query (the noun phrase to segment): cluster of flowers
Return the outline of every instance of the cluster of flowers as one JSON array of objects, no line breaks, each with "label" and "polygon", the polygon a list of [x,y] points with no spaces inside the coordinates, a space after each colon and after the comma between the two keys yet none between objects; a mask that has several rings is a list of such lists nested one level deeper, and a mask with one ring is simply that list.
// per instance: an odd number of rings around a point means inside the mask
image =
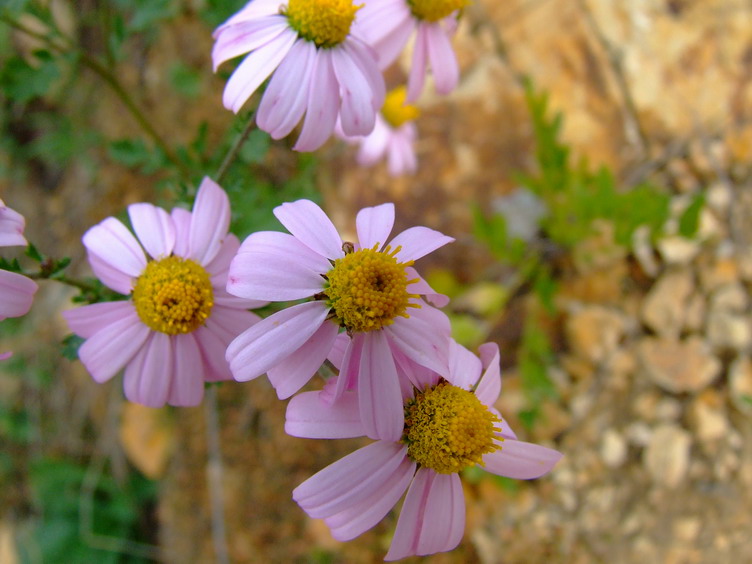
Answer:
[{"label": "cluster of flowers", "polygon": [[[228,81],[223,98],[224,106],[237,113],[259,86],[269,77],[269,84],[258,106],[257,125],[276,139],[287,136],[302,119],[304,124],[294,149],[309,152],[319,147],[335,132],[344,139],[360,145],[358,162],[369,166],[386,156],[390,173],[396,175],[416,170],[417,162],[413,145],[416,135],[414,120],[419,113],[414,104],[423,90],[427,70],[430,65],[437,93],[446,94],[456,87],[459,74],[457,61],[449,41],[460,13],[469,0],[365,0],[357,6],[350,0],[254,0],[216,30],[212,56],[215,69],[224,62],[247,53]],[[412,63],[406,86],[398,86],[387,95],[382,71],[394,63],[414,34]]]},{"label": "cluster of flowers", "polygon": [[[463,536],[465,513],[460,472],[476,464],[495,474],[521,479],[537,478],[550,470],[562,456],[558,451],[519,440],[494,406],[502,388],[497,344],[482,345],[477,356],[452,340],[449,319],[438,309],[449,303],[415,271],[414,262],[454,240],[428,227],[412,227],[391,238],[396,214],[392,203],[361,209],[355,220],[358,241],[344,241],[321,207],[306,199],[283,204],[273,212],[288,232],[254,232],[242,242],[230,232],[230,200],[218,184],[206,177],[199,187],[192,212],[178,207],[170,212],[145,202],[127,208],[132,230],[112,216],[89,229],[82,238],[92,270],[102,283],[126,299],[87,305],[63,313],[72,332],[84,339],[78,358],[97,382],[106,382],[122,370],[125,397],[146,406],[193,406],[202,402],[205,383],[233,379],[244,382],[266,374],[281,400],[289,398],[285,430],[296,437],[331,439],[364,436],[375,441],[312,476],[293,491],[293,499],[313,518],[323,518],[337,540],[353,539],[381,521],[407,491],[387,560],[452,550]],[[362,147],[388,145],[378,110],[387,122],[421,93],[427,63],[431,65],[438,91],[446,92],[455,86],[458,72],[447,35],[464,0],[367,0],[362,7],[343,0],[254,0],[216,31],[215,65],[241,54],[249,53],[228,81],[224,104],[237,112],[256,89],[271,76],[257,113],[257,124],[275,138],[285,136],[303,119],[297,150],[314,150],[337,129],[347,136],[372,134]],[[21,275],[0,271],[0,317],[24,315],[28,310],[37,284]],[[406,87],[387,97],[381,71],[397,57],[416,28],[413,67]],[[0,246],[25,245],[23,217],[0,204]],[[337,370],[318,390],[300,392],[326,362]],[[271,302],[296,302],[263,319],[251,311]],[[415,162],[403,154],[393,163]],[[414,133],[406,133],[402,143],[408,145]]]},{"label": "cluster of flowers", "polygon": [[[451,550],[460,542],[464,529],[464,502],[459,472],[478,463],[493,473],[520,479],[535,478],[549,471],[561,456],[556,450],[520,441],[494,406],[501,389],[498,346],[482,345],[479,358],[452,340],[448,318],[436,306],[448,303],[413,269],[413,262],[453,240],[427,227],[412,227],[390,239],[395,217],[393,203],[361,209],[356,218],[357,242],[343,241],[329,218],[313,201],[301,200],[279,206],[273,212],[289,233],[264,231],[251,234],[242,244],[228,230],[230,213],[228,197],[218,185],[206,177],[200,187],[192,213],[178,207],[170,213],[145,202],[127,208],[135,235],[112,216],[88,230],[83,239],[92,269],[105,285],[130,299],[84,306],[63,313],[72,331],[85,339],[78,356],[97,382],[103,382],[124,368],[124,393],[129,400],[150,406],[199,404],[205,383],[229,378],[245,382],[266,374],[281,399],[293,396],[287,408],[286,431],[293,436],[329,439],[366,436],[376,441],[319,472],[293,491],[294,500],[312,517],[325,519],[336,539],[350,540],[377,524],[408,490],[387,560]],[[320,390],[298,393],[328,360],[338,371]],[[247,310],[272,301],[303,301],[262,319]]]}]

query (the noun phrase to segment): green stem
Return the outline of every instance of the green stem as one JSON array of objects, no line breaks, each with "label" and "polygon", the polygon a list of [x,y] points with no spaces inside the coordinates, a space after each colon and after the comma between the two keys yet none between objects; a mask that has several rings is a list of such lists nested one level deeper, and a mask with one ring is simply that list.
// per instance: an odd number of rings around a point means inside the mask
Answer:
[{"label": "green stem", "polygon": [[242,132],[236,139],[223,160],[217,172],[215,180],[218,184],[220,184],[234,161],[237,157],[242,146],[249,136],[255,125],[254,113],[250,113],[248,120]]}]

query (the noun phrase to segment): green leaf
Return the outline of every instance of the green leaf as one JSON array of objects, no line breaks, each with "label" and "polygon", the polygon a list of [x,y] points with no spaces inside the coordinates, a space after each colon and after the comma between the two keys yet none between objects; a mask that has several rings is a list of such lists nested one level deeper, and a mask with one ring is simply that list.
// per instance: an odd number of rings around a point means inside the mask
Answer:
[{"label": "green leaf", "polygon": [[85,340],[83,338],[73,334],[70,334],[63,339],[61,353],[63,357],[69,360],[74,361],[78,359],[78,350]]},{"label": "green leaf", "polygon": [[679,231],[680,235],[686,238],[691,238],[696,235],[699,225],[701,212],[705,203],[705,194],[702,192],[694,196],[692,201],[683,212],[679,219]]},{"label": "green leaf", "polygon": [[20,103],[26,103],[33,99],[46,95],[51,89],[53,84],[60,76],[60,72],[56,62],[48,52],[38,51],[35,56],[37,64],[33,66],[19,56],[14,56],[6,60],[0,71],[0,88],[8,98]]}]

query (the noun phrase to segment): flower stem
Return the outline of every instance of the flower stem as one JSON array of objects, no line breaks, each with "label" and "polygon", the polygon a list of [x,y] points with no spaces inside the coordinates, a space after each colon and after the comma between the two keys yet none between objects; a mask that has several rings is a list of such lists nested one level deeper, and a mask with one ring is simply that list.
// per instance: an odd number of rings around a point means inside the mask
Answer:
[{"label": "flower stem", "polygon": [[234,161],[237,157],[242,146],[254,128],[255,124],[255,117],[254,113],[251,113],[243,130],[233,143],[217,171],[215,181],[220,184]]}]

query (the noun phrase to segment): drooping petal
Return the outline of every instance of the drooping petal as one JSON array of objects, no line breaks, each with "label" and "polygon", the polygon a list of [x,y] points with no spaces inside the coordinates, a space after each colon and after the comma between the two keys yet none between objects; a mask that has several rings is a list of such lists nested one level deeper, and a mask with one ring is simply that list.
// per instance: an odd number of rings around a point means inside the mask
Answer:
[{"label": "drooping petal", "polygon": [[345,391],[354,389],[356,385],[360,371],[361,357],[365,338],[365,334],[361,333],[356,333],[352,338],[347,337],[347,344],[336,381],[335,387],[326,386],[322,393],[322,400],[330,402],[335,402],[342,396]]},{"label": "drooping petal", "polygon": [[389,480],[380,488],[372,492],[371,495],[340,512],[325,519],[326,523],[330,528],[333,537],[340,541],[348,541],[370,529],[382,520],[392,507],[394,507],[409,486],[415,472],[415,463],[405,457]]},{"label": "drooping petal", "polygon": [[396,476],[400,475],[404,472],[403,463],[406,459],[407,446],[387,441],[378,441],[355,451],[318,472],[294,489],[293,498],[311,518],[326,518],[352,507],[377,492],[384,491]]},{"label": "drooping petal", "polygon": [[258,232],[250,235],[243,243],[230,265],[227,286],[227,291],[234,295],[247,298],[283,301],[298,299],[311,296],[323,290],[324,280],[322,276],[332,268],[331,263],[323,256],[314,251],[292,235],[276,232]]},{"label": "drooping petal", "polygon": [[83,236],[83,242],[90,254],[95,255],[108,266],[132,278],[138,277],[146,265],[146,259],[143,250],[131,232],[118,220],[112,217],[108,217],[100,223],[90,228]]},{"label": "drooping petal", "polygon": [[477,385],[481,375],[482,367],[480,359],[466,348],[451,339],[449,346],[449,376],[448,381],[455,386],[468,390],[472,389]]},{"label": "drooping petal", "polygon": [[426,555],[451,550],[459,544],[463,536],[465,524],[465,503],[460,479],[457,474],[438,474],[431,469],[421,468],[416,474],[407,494],[395,531],[391,546],[385,558],[388,562],[414,555]]},{"label": "drooping petal", "polygon": [[189,233],[189,246],[188,257],[203,265],[210,263],[218,253],[222,243],[228,232],[230,221],[230,205],[228,196],[220,186],[208,177],[204,177],[197,193],[192,212]]},{"label": "drooping petal", "polygon": [[386,336],[383,331],[374,331],[365,335],[357,385],[361,418],[366,435],[375,439],[399,441],[404,427],[404,412],[400,387],[396,368]]},{"label": "drooping petal", "polygon": [[[344,48],[332,49],[332,62],[335,75],[338,82],[340,95],[342,99],[340,111],[340,122],[342,129],[346,135],[367,135],[373,130],[376,114],[381,105],[375,105],[374,94],[371,89],[368,79],[364,76],[356,62]],[[373,66],[377,67],[374,59]]]},{"label": "drooping petal", "polygon": [[150,407],[161,407],[166,404],[174,368],[170,337],[165,334],[157,332],[151,332],[147,340],[126,368],[124,376],[124,394],[129,401]]},{"label": "drooping petal", "polygon": [[356,226],[359,242],[361,248],[372,248],[378,244],[377,250],[381,250],[386,243],[393,227],[395,216],[395,209],[393,203],[387,203],[377,206],[364,208],[359,211],[356,217]]},{"label": "drooping petal", "polygon": [[172,341],[173,369],[169,376],[170,384],[166,402],[174,406],[195,406],[200,404],[203,398],[204,390],[204,375],[205,371],[200,349],[193,333],[173,335]]},{"label": "drooping petal", "polygon": [[450,302],[449,297],[443,294],[436,293],[436,292],[418,273],[413,267],[407,267],[406,272],[408,280],[412,280],[417,279],[417,281],[409,285],[407,289],[409,293],[423,295],[430,303],[436,307],[444,307]]},{"label": "drooping petal", "polygon": [[440,22],[422,24],[425,28],[427,51],[434,80],[436,91],[440,94],[447,94],[453,90],[457,85],[459,78],[459,72],[457,60],[453,50],[447,33],[443,28]]},{"label": "drooping petal", "polygon": [[495,474],[516,479],[532,479],[537,478],[549,472],[562,457],[560,452],[540,445],[514,440],[505,440],[501,443],[502,449],[483,455],[484,469]]},{"label": "drooping petal", "polygon": [[235,379],[239,381],[248,381],[265,373],[304,344],[318,329],[325,321],[328,311],[327,305],[319,301],[313,301],[290,307],[268,317],[246,330],[231,342],[227,349],[226,356]]},{"label": "drooping petal", "polygon": [[307,41],[297,41],[272,77],[260,103],[257,115],[257,123],[260,129],[269,133],[275,139],[279,139],[289,134],[295,126],[302,118],[305,111],[314,60],[317,49],[314,43]]},{"label": "drooping petal", "polygon": [[413,308],[409,309],[410,318],[397,317],[392,325],[384,327],[391,341],[407,356],[417,363],[430,369],[445,377],[449,377],[447,351],[450,332],[448,319],[445,314],[424,303],[420,309]]},{"label": "drooping petal", "polygon": [[286,415],[285,432],[294,437],[330,439],[359,437],[365,435],[360,419],[357,395],[353,392],[346,392],[338,401],[333,404],[323,401],[319,392],[304,392],[293,397],[288,404]]},{"label": "drooping petal", "polygon": [[301,389],[311,378],[321,366],[330,351],[338,332],[338,325],[325,322],[318,329],[301,347],[273,367],[268,370],[268,376],[280,399],[287,399]]},{"label": "drooping petal", "polygon": [[62,315],[67,322],[71,331],[80,337],[87,339],[108,326],[122,319],[130,316],[134,312],[134,307],[132,301],[116,301],[114,302],[106,302],[91,304],[64,311]]},{"label": "drooping petal", "polygon": [[124,273],[96,255],[91,253],[87,253],[87,257],[90,265],[95,275],[104,285],[117,292],[124,295],[128,295],[132,292],[136,279]]},{"label": "drooping petal", "polygon": [[408,77],[406,103],[414,103],[418,99],[423,89],[427,70],[427,50],[428,52],[426,25],[425,22],[420,22],[417,27],[417,32],[414,46],[410,72]]},{"label": "drooping petal", "polygon": [[306,113],[301,132],[293,149],[297,151],[313,151],[319,148],[331,135],[335,126],[341,102],[339,92],[339,86],[333,68],[331,49],[318,49],[315,58],[309,87]]},{"label": "drooping petal", "polygon": [[476,389],[476,395],[481,402],[487,406],[492,406],[498,400],[501,390],[500,354],[498,344],[491,342],[483,344],[479,348],[479,352],[482,363],[485,370]]},{"label": "drooping petal", "polygon": [[272,15],[266,17],[242,22],[223,28],[216,36],[216,40],[213,46],[211,54],[214,72],[224,62],[243,54],[248,53],[268,43],[289,28],[286,18],[281,15]]},{"label": "drooping petal", "polygon": [[401,262],[402,261],[416,260],[445,245],[454,241],[454,238],[445,235],[435,230],[421,226],[416,226],[408,229],[395,236],[390,243],[391,247],[394,249],[401,245],[402,249],[397,255]]},{"label": "drooping petal", "polygon": [[171,216],[163,209],[148,203],[137,203],[129,206],[128,211],[131,224],[141,244],[150,256],[156,259],[167,257],[172,253],[175,243],[176,233]]},{"label": "drooping petal", "polygon": [[287,202],[275,208],[273,213],[286,229],[297,239],[312,250],[326,258],[332,260],[343,257],[342,241],[334,225],[322,209],[316,204],[309,200],[302,199],[294,202]]},{"label": "drooping petal", "polygon": [[373,96],[373,104],[375,109],[378,110],[383,106],[386,94],[386,87],[383,75],[379,69],[376,53],[369,44],[355,36],[351,36],[342,45],[345,52],[353,59],[360,70],[366,78]]},{"label": "drooping petal", "polygon": [[101,383],[110,379],[126,365],[143,345],[151,331],[140,320],[134,309],[124,317],[99,331],[86,340],[81,346],[78,353],[80,359],[95,381]]},{"label": "drooping petal", "polygon": [[298,38],[297,33],[288,27],[284,29],[275,37],[249,54],[245,58],[236,69],[228,81],[223,94],[223,103],[225,107],[237,113],[256,90],[274,71],[289,52],[293,44]]},{"label": "drooping petal", "polygon": [[33,298],[38,288],[36,282],[20,274],[3,270],[0,270],[0,320],[10,317],[19,317],[25,315],[30,309],[33,302]]}]

